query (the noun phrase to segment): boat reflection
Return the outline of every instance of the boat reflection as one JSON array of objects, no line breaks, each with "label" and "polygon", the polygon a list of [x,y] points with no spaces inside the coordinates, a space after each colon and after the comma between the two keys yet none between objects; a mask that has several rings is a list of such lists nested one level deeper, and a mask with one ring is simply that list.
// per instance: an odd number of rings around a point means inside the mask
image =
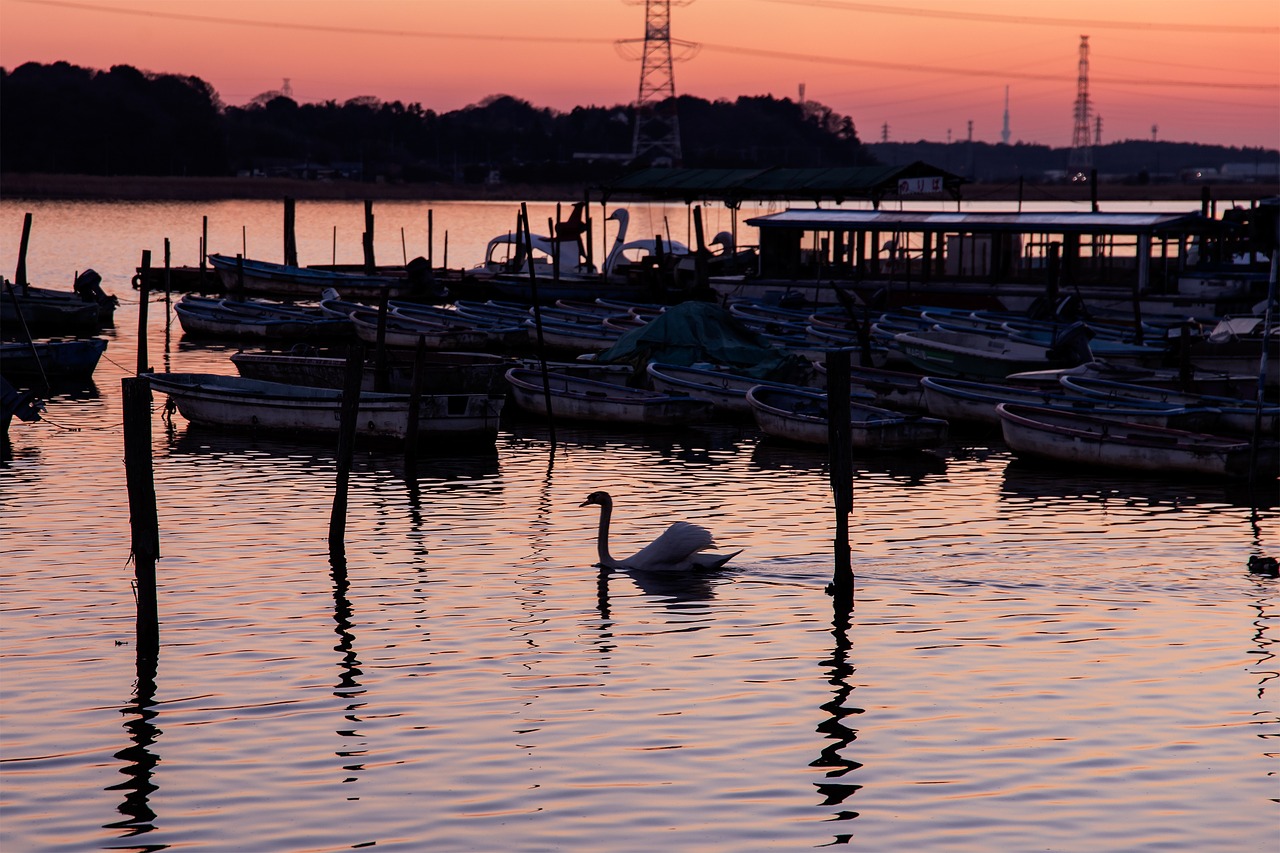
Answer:
[{"label": "boat reflection", "polygon": [[1118,501],[1145,505],[1178,507],[1223,505],[1233,507],[1264,509],[1280,508],[1280,483],[1273,477],[1251,487],[1246,482],[1219,481],[1203,478],[1167,478],[1128,472],[1112,474],[1080,471],[1018,457],[1007,464],[999,494],[1000,500],[1031,499],[1102,505]]},{"label": "boat reflection", "polygon": [[[722,464],[726,458],[743,451],[745,444],[757,435],[754,429],[744,426],[711,422],[679,430],[604,429],[578,426],[557,425],[555,432],[557,445],[598,449],[633,449],[654,453],[665,459],[677,459],[683,462],[708,465]],[[497,440],[517,448],[524,447],[531,443],[545,444],[550,442],[550,432],[546,425],[519,421],[505,425]]]},{"label": "boat reflection", "polygon": [[[856,480],[865,477],[887,477],[908,486],[919,486],[931,478],[945,475],[947,460],[933,451],[923,450],[870,455],[855,454],[852,460],[853,475]],[[763,438],[752,450],[752,465],[760,470],[779,471],[793,470],[825,474],[829,469],[829,456],[824,449],[799,446]]]}]

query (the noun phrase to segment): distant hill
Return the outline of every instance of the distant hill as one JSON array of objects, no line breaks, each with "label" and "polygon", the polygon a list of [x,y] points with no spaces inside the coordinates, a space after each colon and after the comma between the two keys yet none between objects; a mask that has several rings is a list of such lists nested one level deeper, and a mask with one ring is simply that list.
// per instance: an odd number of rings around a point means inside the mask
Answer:
[{"label": "distant hill", "polygon": [[[1280,149],[1240,148],[1189,143],[1131,140],[1096,146],[1092,151],[1094,167],[1100,182],[1132,184],[1246,182],[1252,181],[1274,184],[1280,179]],[[879,162],[892,165],[923,161],[980,183],[1000,183],[1022,179],[1038,183],[1065,179],[1070,149],[1020,143],[1011,145],[970,142],[942,143],[920,141],[912,143],[873,143],[865,146]]]}]

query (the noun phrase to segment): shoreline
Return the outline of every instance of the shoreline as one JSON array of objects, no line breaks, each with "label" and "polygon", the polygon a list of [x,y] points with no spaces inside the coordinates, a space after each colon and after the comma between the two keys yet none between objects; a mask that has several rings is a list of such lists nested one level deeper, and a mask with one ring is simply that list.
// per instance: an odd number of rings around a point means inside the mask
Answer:
[{"label": "shoreline", "polygon": [[[187,201],[249,199],[362,200],[470,201],[552,201],[581,199],[587,188],[584,184],[546,185],[503,184],[495,185],[432,183],[415,184],[252,177],[102,176],[0,173],[0,200],[82,200]],[[1209,199],[1248,203],[1280,195],[1279,184],[1257,182],[1201,184],[1176,183],[1143,185],[1100,183],[1095,193],[1099,201],[1141,201],[1146,200],[1202,202],[1207,192]],[[1011,184],[966,184],[961,191],[966,201],[1018,201],[1057,201],[1068,202],[1089,201],[1093,192],[1087,185]],[[939,195],[920,199],[950,201]]]}]

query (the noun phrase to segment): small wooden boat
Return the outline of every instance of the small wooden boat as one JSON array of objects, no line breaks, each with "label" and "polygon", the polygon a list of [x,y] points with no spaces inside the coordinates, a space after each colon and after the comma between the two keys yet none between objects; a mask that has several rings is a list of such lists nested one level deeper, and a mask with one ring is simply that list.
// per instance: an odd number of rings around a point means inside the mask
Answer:
[{"label": "small wooden boat", "polygon": [[[167,394],[180,413],[192,423],[225,428],[272,430],[287,430],[298,436],[333,433],[339,430],[342,398],[340,390],[261,381],[235,376],[193,373],[143,373],[154,389]],[[485,393],[425,395],[421,398],[417,439],[441,439],[496,440],[504,397]],[[356,430],[358,435],[371,438],[404,439],[408,434],[410,407],[408,394],[361,393]]]},{"label": "small wooden boat", "polygon": [[[546,379],[550,393],[552,413],[555,417],[606,423],[651,426],[683,426],[704,421],[711,416],[713,408],[710,403],[687,396],[681,396],[565,374],[548,373]],[[520,408],[539,415],[547,415],[547,391],[541,371],[524,368],[512,368],[505,373],[513,399]]]},{"label": "small wooden boat", "polygon": [[[928,413],[920,374],[874,367],[851,365],[850,370],[851,387],[872,394],[872,405],[903,412]],[[826,372],[825,362],[815,362],[816,371],[825,376]]]},{"label": "small wooden boat", "polygon": [[[545,321],[541,323],[542,340],[545,346],[558,351],[578,354],[602,352],[617,343],[624,333],[619,330],[607,328],[602,325]],[[531,317],[524,321],[530,340],[537,341],[538,327],[535,319]]]},{"label": "small wooden boat", "polygon": [[[757,425],[762,432],[771,437],[805,444],[824,445],[829,444],[828,399],[824,393],[799,389],[788,389],[761,385],[750,389],[747,394]],[[946,441],[948,433],[948,422],[939,418],[896,412],[857,402],[851,402],[851,438],[853,447],[862,450],[902,450],[934,447]]]},{"label": "small wooden boat", "polygon": [[490,339],[485,331],[475,327],[452,326],[421,319],[390,315],[380,322],[377,309],[365,309],[351,312],[350,317],[357,337],[368,344],[377,345],[381,325],[384,345],[390,348],[415,349],[420,339],[427,349],[438,350],[462,351],[484,349]]},{"label": "small wooden boat", "polygon": [[[687,366],[652,361],[645,368],[651,387],[665,393],[686,395],[710,403],[721,414],[752,418],[752,409],[746,398],[748,390],[756,386],[767,385],[782,388],[802,388],[794,384],[768,381],[722,369]],[[864,402],[872,402],[874,398],[869,392],[853,391]]]},{"label": "small wooden boat", "polygon": [[1263,402],[1260,406],[1256,400],[1203,394],[1191,394],[1172,389],[1133,383],[1107,380],[1085,376],[1067,376],[1061,378],[1061,385],[1069,391],[1093,398],[1116,402],[1139,401],[1215,409],[1218,414],[1211,424],[1204,426],[1208,431],[1251,435],[1257,425],[1261,427],[1262,435],[1273,436],[1280,434],[1280,404]]},{"label": "small wooden boat", "polygon": [[1012,373],[1071,366],[1092,359],[1083,336],[1085,328],[1078,325],[1078,331],[1061,335],[1058,346],[1050,347],[986,333],[933,329],[905,331],[895,334],[895,343],[906,359],[925,372],[938,375],[977,379],[1002,379]]},{"label": "small wooden boat", "polygon": [[58,335],[92,334],[104,327],[113,325],[114,312],[119,300],[114,296],[105,294],[99,286],[100,278],[92,269],[83,271],[77,279],[73,290],[67,291],[27,285],[16,285],[6,281],[0,292],[0,324],[4,327],[6,336],[17,336],[24,327],[33,334]]},{"label": "small wooden boat", "polygon": [[1098,417],[1169,428],[1190,429],[1203,429],[1215,423],[1219,414],[1217,410],[1202,406],[1188,407],[1181,404],[1139,400],[1115,401],[1039,388],[926,376],[920,380],[929,414],[952,421],[1000,426],[1000,419],[995,407],[1000,403],[1011,403],[1078,412]]},{"label": "small wooden boat", "polygon": [[303,342],[350,337],[352,325],[349,320],[330,316],[318,310],[308,311],[281,306],[231,300],[214,300],[188,294],[174,304],[174,309],[184,333],[189,336]]},{"label": "small wooden boat", "polygon": [[240,295],[260,295],[298,299],[321,299],[327,289],[333,288],[344,298],[376,302],[384,296],[401,298],[429,296],[434,291],[422,277],[409,275],[370,275],[316,268],[302,267],[214,254],[207,257],[220,278],[225,292]]},{"label": "small wooden boat", "polygon": [[[421,378],[423,393],[432,394],[478,393],[505,394],[506,388],[504,373],[512,365],[510,360],[493,353],[430,351],[423,354]],[[346,357],[299,353],[258,353],[236,352],[230,358],[242,377],[265,381],[340,389],[345,385]],[[387,366],[384,391],[407,394],[411,389],[415,368],[414,359],[405,358],[392,358]],[[361,387],[367,391],[378,390],[375,365],[366,364]]]},{"label": "small wooden boat", "polygon": [[485,321],[463,316],[454,310],[439,307],[400,302],[394,300],[389,303],[390,314],[413,321],[422,320],[430,323],[468,331],[480,330],[485,333],[487,347],[497,349],[509,349],[515,347],[525,347],[528,343],[528,334],[523,323],[499,321]]},{"label": "small wooden boat", "polygon": [[1249,478],[1253,459],[1261,476],[1274,479],[1280,459],[1275,442],[1262,443],[1254,450],[1248,440],[1120,422],[1079,413],[1006,403],[997,406],[1005,442],[1018,455],[1073,465],[1087,465],[1143,471],[1154,474],[1192,474],[1238,479]]},{"label": "small wooden boat", "polygon": [[108,344],[107,340],[98,338],[67,340],[51,340],[32,342],[7,342],[0,345],[0,373],[11,379],[23,378],[66,379],[86,379],[91,377]]}]

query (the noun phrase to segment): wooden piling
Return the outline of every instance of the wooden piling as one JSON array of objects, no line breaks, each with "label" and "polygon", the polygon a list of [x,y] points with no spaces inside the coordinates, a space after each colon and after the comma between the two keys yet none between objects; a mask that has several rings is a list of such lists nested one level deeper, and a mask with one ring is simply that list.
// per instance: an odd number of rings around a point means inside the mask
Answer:
[{"label": "wooden piling", "polygon": [[32,213],[28,212],[24,214],[23,225],[15,274],[15,284],[20,288],[25,288],[28,284],[26,266],[26,259],[32,222]]},{"label": "wooden piling", "polygon": [[149,297],[149,273],[151,258],[151,250],[143,250],[140,267],[139,298],[139,311],[136,374],[150,372],[148,352],[147,331]]},{"label": "wooden piling", "polygon": [[407,467],[412,467],[416,459],[420,418],[420,411],[426,365],[425,360],[426,348],[425,337],[419,335],[415,352],[409,399],[404,454]]},{"label": "wooden piling", "polygon": [[701,298],[710,293],[708,266],[708,251],[705,241],[705,235],[702,214],[702,208],[700,205],[693,208],[693,221],[695,241],[695,282],[694,291],[696,297]]},{"label": "wooden piling", "polygon": [[356,343],[348,352],[342,395],[336,465],[336,485],[329,529],[330,562],[345,564],[345,527],[350,473],[354,456],[354,445],[359,414],[359,404],[364,365],[364,347]]},{"label": "wooden piling", "polygon": [[386,343],[386,329],[389,310],[389,291],[384,288],[379,301],[376,330],[374,364],[374,391],[385,392],[388,386],[388,357]]},{"label": "wooden piling", "polygon": [[540,301],[537,286],[535,266],[532,262],[532,244],[526,203],[522,202],[518,218],[517,228],[522,237],[522,244],[529,259],[528,268],[536,336],[536,354],[539,361],[543,382],[544,398],[548,421],[549,437],[553,453],[557,443],[549,375],[547,365]]},{"label": "wooden piling", "polygon": [[284,265],[298,266],[297,246],[295,230],[295,207],[296,203],[294,198],[286,196],[284,200],[284,231],[283,235]]},{"label": "wooden piling", "polygon": [[200,272],[199,277],[201,289],[205,289],[207,269],[208,239],[208,217],[206,215],[202,217],[202,229],[199,250],[200,250],[199,267]]},{"label": "wooden piling", "polygon": [[137,609],[137,640],[138,654],[156,656],[159,646],[158,621],[158,598],[156,588],[156,561],[160,556],[157,511],[151,450],[151,410],[152,396],[148,380],[144,377],[123,377],[122,386],[125,470],[130,511],[131,549],[135,570]]},{"label": "wooden piling", "polygon": [[836,512],[836,534],[834,542],[834,570],[832,583],[829,588],[833,595],[851,598],[854,584],[848,533],[848,517],[852,509],[852,455],[850,389],[851,372],[849,350],[841,348],[826,355],[828,428],[831,485]]},{"label": "wooden piling", "polygon": [[374,252],[374,223],[373,204],[372,200],[364,200],[364,210],[365,228],[362,238],[364,257],[364,272],[371,275],[376,273],[376,262]]}]

